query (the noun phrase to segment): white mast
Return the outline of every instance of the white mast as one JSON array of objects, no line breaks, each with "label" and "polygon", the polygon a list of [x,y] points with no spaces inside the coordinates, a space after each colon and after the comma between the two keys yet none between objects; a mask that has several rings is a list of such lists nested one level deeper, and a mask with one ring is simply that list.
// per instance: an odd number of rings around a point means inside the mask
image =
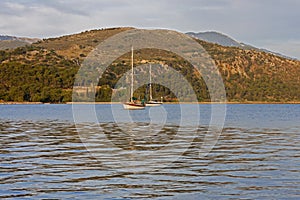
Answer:
[{"label": "white mast", "polygon": [[150,96],[150,101],[152,101],[152,80],[151,75],[152,77],[151,73],[151,69],[152,67],[150,63],[149,74],[150,76],[149,87],[150,92],[149,90]]},{"label": "white mast", "polygon": [[131,72],[132,70],[131,79],[131,85],[130,98],[130,102],[133,102],[133,45],[131,48]]}]

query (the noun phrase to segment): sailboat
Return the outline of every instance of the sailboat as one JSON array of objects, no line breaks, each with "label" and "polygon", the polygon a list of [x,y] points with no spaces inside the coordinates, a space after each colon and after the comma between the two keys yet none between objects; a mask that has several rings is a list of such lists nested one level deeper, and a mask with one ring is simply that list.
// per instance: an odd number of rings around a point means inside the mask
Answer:
[{"label": "sailboat", "polygon": [[150,79],[149,82],[149,100],[146,104],[146,106],[160,106],[162,103],[162,98],[161,96],[161,100],[160,102],[155,100],[153,100],[152,93],[152,73],[151,75],[152,67],[150,63],[149,72]]},{"label": "sailboat", "polygon": [[135,102],[133,99],[133,73],[134,75],[133,66],[133,46],[131,49],[131,81],[130,96],[130,100],[129,102],[123,103],[123,108],[127,110],[138,110],[145,109],[145,104]]}]

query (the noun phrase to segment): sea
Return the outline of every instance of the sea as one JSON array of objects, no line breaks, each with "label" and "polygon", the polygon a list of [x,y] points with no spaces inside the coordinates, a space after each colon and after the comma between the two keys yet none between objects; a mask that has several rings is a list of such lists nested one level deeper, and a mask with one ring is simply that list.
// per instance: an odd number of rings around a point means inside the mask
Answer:
[{"label": "sea", "polygon": [[231,104],[225,105],[195,104],[167,104],[157,107],[148,107],[144,110],[129,111],[123,110],[122,105],[98,104],[94,105],[42,104],[40,105],[0,105],[0,199],[7,199],[172,199],[300,199],[300,104]]}]

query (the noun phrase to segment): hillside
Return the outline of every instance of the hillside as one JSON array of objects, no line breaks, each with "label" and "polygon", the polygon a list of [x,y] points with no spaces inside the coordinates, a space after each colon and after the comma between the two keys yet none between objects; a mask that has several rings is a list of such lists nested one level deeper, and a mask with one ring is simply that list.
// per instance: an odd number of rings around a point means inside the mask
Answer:
[{"label": "hillside", "polygon": [[[64,102],[71,101],[71,95],[75,75],[81,63],[91,50],[102,41],[113,35],[133,28],[113,28],[88,31],[82,33],[64,36],[57,38],[45,39],[31,45],[12,50],[0,51],[0,101],[31,101],[54,102]],[[227,47],[200,40],[197,40],[206,50],[214,60],[220,71],[224,80],[228,101],[235,102],[247,102],[251,101],[274,102],[283,102],[300,101],[300,62],[295,60],[288,59],[272,54],[254,50],[242,49],[238,47]],[[146,49],[136,52],[136,64],[155,60],[164,65],[171,66],[182,73],[192,85],[197,94],[199,101],[209,101],[209,95],[205,83],[194,75],[192,67],[181,58],[169,52]],[[123,73],[130,69],[129,63],[129,54],[123,56],[114,62],[99,81],[99,87],[97,87],[96,100],[101,101],[110,101],[112,89]],[[164,96],[165,100],[175,100],[174,94],[166,88],[159,85],[154,85],[155,92],[157,96]],[[141,88],[135,92],[135,96],[140,96],[144,93],[146,88]],[[85,95],[89,95],[87,90]]]}]

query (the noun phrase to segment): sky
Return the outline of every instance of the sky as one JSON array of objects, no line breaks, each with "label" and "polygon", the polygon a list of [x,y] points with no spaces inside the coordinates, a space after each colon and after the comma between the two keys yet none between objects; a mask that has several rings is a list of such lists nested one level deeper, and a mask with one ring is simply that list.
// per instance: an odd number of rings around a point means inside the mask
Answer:
[{"label": "sky", "polygon": [[151,0],[76,0],[0,0],[0,35],[8,35],[43,38],[55,37],[63,35],[81,32],[87,30],[114,27],[118,27],[155,28],[159,28],[175,30],[181,32],[190,32],[217,31],[227,35],[238,41],[246,43],[261,48],[265,48],[295,58],[300,59],[300,0]]}]

